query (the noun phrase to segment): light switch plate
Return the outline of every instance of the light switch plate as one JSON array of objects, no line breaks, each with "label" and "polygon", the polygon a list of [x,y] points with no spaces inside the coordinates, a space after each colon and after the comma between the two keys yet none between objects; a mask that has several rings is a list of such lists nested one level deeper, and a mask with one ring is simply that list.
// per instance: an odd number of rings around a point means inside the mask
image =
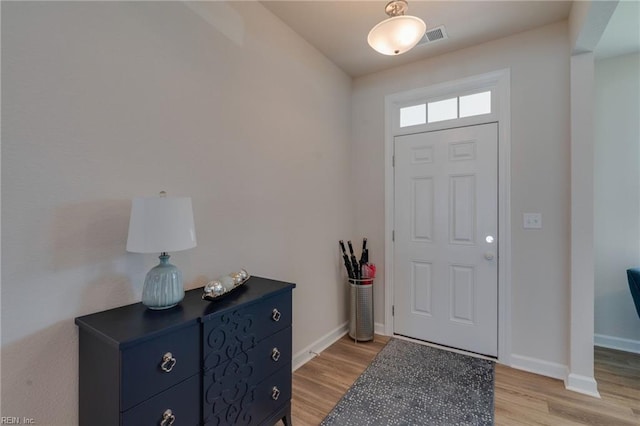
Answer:
[{"label": "light switch plate", "polygon": [[523,227],[526,229],[542,229],[542,220],[541,213],[523,213]]}]

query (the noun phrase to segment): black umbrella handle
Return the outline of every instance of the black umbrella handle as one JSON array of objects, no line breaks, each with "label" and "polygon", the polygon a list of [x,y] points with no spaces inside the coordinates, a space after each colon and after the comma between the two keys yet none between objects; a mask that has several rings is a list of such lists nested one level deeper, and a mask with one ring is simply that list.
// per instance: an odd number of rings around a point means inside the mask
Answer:
[{"label": "black umbrella handle", "polygon": [[367,241],[367,237],[363,238],[362,249],[361,257],[359,262],[361,266],[364,264],[368,263],[368,256]]},{"label": "black umbrella handle", "polygon": [[347,272],[348,277],[351,279],[355,278],[355,275],[352,266],[351,262],[346,252],[345,246],[343,240],[339,240],[339,244],[342,252],[344,264]]},{"label": "black umbrella handle", "polygon": [[344,243],[344,241],[343,240],[339,240],[339,244],[343,255],[346,256],[346,249]]},{"label": "black umbrella handle", "polygon": [[351,260],[352,266],[354,273],[356,279],[360,279],[360,266],[358,261],[355,255],[351,241],[350,240],[347,242],[351,256]]}]

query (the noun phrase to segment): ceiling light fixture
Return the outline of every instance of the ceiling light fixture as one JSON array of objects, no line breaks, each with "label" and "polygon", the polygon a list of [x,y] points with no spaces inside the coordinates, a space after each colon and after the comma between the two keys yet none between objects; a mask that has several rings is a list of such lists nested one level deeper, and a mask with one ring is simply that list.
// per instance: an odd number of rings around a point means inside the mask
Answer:
[{"label": "ceiling light fixture", "polygon": [[385,11],[390,17],[379,23],[369,32],[367,40],[370,46],[379,53],[386,55],[398,55],[406,52],[413,48],[423,36],[426,30],[426,26],[423,20],[417,17],[403,14],[409,9],[407,0],[392,0],[385,6]]}]

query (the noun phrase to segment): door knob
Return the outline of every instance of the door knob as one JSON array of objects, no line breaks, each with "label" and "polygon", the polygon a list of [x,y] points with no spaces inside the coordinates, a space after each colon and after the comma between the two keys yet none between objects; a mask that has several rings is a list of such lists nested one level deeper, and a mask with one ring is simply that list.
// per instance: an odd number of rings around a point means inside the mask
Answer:
[{"label": "door knob", "polygon": [[486,251],[488,252],[485,252],[484,256],[486,260],[493,260],[495,258],[495,254],[492,252],[490,251]]}]

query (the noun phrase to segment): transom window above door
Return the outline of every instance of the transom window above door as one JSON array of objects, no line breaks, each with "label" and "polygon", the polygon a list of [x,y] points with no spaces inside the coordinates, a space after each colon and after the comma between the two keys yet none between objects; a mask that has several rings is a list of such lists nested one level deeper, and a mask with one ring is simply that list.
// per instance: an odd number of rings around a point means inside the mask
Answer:
[{"label": "transom window above door", "polygon": [[481,92],[441,99],[399,108],[399,123],[401,128],[469,117],[488,114],[492,113],[491,90]]}]

